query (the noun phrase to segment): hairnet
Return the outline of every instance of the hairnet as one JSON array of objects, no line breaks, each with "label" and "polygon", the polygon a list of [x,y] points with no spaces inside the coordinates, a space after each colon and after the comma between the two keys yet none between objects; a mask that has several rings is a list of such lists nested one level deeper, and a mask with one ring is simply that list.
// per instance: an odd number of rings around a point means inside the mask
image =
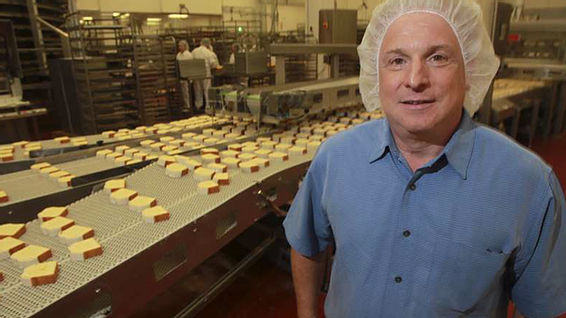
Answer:
[{"label": "hairnet", "polygon": [[208,38],[202,38],[200,44],[204,46],[210,46],[211,44],[211,40]]},{"label": "hairnet", "polygon": [[361,66],[359,84],[363,102],[367,110],[370,111],[381,108],[379,96],[379,54],[384,35],[395,20],[405,14],[418,12],[435,14],[445,19],[454,31],[459,43],[463,57],[466,76],[466,83],[469,88],[466,93],[464,105],[470,114],[475,113],[481,104],[493,78],[499,67],[499,60],[495,55],[491,41],[483,24],[479,5],[471,0],[389,0],[374,9],[371,20],[366,30],[362,41],[358,48]]},{"label": "hairnet", "polygon": [[185,40],[180,40],[178,43],[180,46],[181,44],[185,45],[188,50],[189,47],[188,42]]}]

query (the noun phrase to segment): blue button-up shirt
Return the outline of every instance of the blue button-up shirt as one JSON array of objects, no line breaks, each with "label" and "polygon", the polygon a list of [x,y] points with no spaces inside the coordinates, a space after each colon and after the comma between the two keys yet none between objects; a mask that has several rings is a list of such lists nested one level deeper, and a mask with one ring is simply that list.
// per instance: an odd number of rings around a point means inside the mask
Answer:
[{"label": "blue button-up shirt", "polygon": [[330,318],[339,317],[505,317],[509,298],[513,300],[520,312],[529,317],[554,317],[566,311],[566,221],[564,195],[552,169],[533,153],[496,131],[476,124],[464,112],[460,125],[441,154],[414,174],[395,145],[387,119],[372,121],[336,135],[325,142],[314,159],[299,190],[284,224],[288,241],[295,250],[306,256],[312,256],[326,249],[331,242],[335,242],[336,248],[329,289],[325,304],[325,315]]}]

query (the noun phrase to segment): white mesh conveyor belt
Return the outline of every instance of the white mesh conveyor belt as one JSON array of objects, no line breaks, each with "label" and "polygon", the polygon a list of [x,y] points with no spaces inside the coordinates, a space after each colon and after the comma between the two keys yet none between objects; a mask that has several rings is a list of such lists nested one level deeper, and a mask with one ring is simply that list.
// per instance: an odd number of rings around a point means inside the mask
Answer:
[{"label": "white mesh conveyor belt", "polygon": [[95,238],[103,245],[104,252],[102,256],[95,257],[84,262],[71,260],[66,245],[55,239],[42,234],[37,220],[28,223],[27,232],[21,238],[24,242],[52,248],[53,254],[52,260],[59,260],[60,270],[58,280],[53,284],[36,287],[28,287],[20,283],[19,278],[23,270],[19,268],[9,260],[0,260],[0,272],[4,273],[5,279],[0,285],[0,317],[5,318],[27,317],[34,314],[127,260],[218,207],[230,199],[268,177],[297,165],[310,161],[314,154],[308,153],[298,157],[291,157],[288,161],[280,163],[272,162],[270,166],[252,174],[243,173],[236,169],[229,169],[231,180],[230,185],[221,187],[220,192],[212,195],[201,195],[196,192],[197,181],[193,178],[192,173],[179,179],[173,179],[166,176],[164,168],[154,163],[134,173],[126,178],[128,188],[136,190],[141,195],[155,197],[160,205],[167,209],[171,215],[169,220],[155,224],[144,224],[140,213],[130,211],[127,207],[112,205],[108,194],[99,191],[70,205],[68,217],[74,220],[76,224],[91,227],[95,230]]}]

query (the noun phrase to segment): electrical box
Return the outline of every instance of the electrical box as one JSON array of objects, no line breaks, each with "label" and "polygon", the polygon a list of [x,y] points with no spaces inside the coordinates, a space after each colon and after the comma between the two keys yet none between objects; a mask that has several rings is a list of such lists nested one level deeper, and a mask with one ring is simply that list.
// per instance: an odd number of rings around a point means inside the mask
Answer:
[{"label": "electrical box", "polygon": [[263,50],[258,52],[253,52],[235,53],[235,74],[241,74],[250,75],[267,72],[267,55]]},{"label": "electrical box", "polygon": [[335,10],[319,10],[319,43],[324,44],[356,44],[357,36],[357,10],[350,10],[339,9]]}]

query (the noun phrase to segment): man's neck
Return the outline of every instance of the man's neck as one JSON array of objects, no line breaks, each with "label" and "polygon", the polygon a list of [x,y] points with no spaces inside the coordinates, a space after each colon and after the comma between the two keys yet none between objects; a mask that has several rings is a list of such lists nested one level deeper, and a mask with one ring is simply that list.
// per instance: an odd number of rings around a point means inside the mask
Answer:
[{"label": "man's neck", "polygon": [[397,147],[409,165],[413,172],[422,167],[428,162],[437,157],[443,150],[459,126],[460,120],[455,123],[457,124],[439,125],[435,131],[423,134],[413,134],[402,129],[396,129],[392,125],[391,132]]}]

